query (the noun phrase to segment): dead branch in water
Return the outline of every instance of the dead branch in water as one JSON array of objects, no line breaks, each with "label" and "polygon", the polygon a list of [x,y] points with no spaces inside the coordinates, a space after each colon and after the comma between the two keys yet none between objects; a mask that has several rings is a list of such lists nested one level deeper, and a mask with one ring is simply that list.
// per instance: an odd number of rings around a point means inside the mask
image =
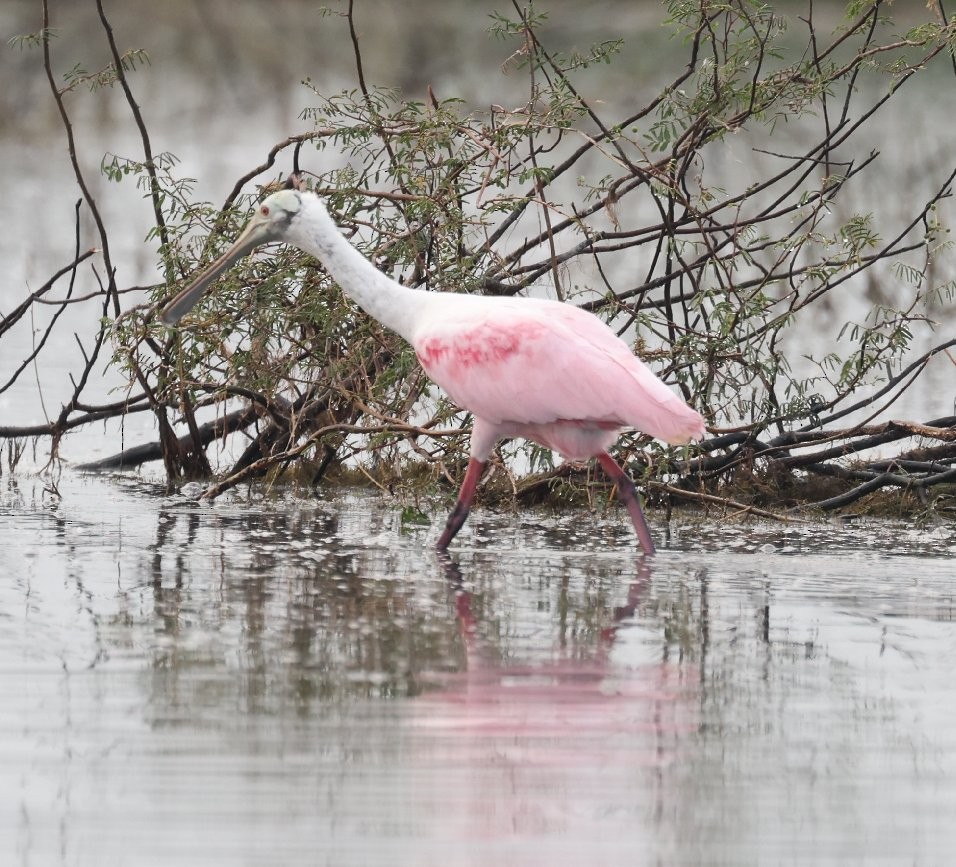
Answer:
[{"label": "dead branch in water", "polygon": [[[313,261],[288,248],[247,260],[222,281],[215,296],[175,333],[155,321],[155,309],[234,235],[261,188],[276,183],[276,165],[299,164],[303,146],[338,148],[349,165],[310,177],[354,243],[385,272],[407,284],[438,291],[552,294],[603,315],[680,392],[707,415],[712,436],[689,452],[661,452],[638,437],[624,436],[618,448],[654,497],[692,500],[765,517],[791,516],[793,507],[843,508],[884,487],[925,493],[954,483],[956,421],[953,391],[926,401],[940,418],[898,419],[897,400],[927,382],[934,365],[953,364],[956,339],[928,337],[936,320],[951,314],[956,282],[939,278],[951,266],[942,215],[956,176],[954,165],[920,166],[932,183],[898,215],[858,211],[853,196],[867,184],[883,186],[887,159],[871,146],[874,124],[929,67],[944,61],[955,27],[931,16],[901,37],[880,4],[866,4],[829,36],[809,16],[791,18],[788,32],[805,34],[800,52],[781,40],[784,14],[740,4],[679,4],[669,25],[685,39],[686,59],[663,87],[644,101],[616,108],[589,98],[577,75],[627,49],[613,41],[568,56],[551,48],[523,9],[495,18],[496,35],[515,48],[507,71],[527,75],[527,100],[514,109],[465,110],[455,99],[418,104],[372,86],[364,76],[357,19],[363,4],[351,3],[346,17],[359,87],[353,94],[310,93],[312,130],[283,137],[237,180],[220,208],[192,201],[171,160],[153,152],[146,120],[133,94],[138,52],[122,53],[100,1],[96,7],[111,64],[97,73],[75,72],[61,83],[53,72],[50,11],[44,2],[39,69],[56,105],[79,193],[73,258],[0,319],[3,348],[29,329],[29,347],[5,368],[0,393],[20,384],[69,340],[81,350],[67,400],[40,425],[0,424],[0,439],[46,438],[54,461],[66,433],[96,422],[151,413],[158,438],[83,466],[87,469],[127,469],[161,459],[170,486],[187,478],[210,479],[208,497],[255,477],[345,460],[396,486],[406,465],[427,466],[415,479],[446,479],[465,460],[468,418],[431,389],[408,346],[355,311]],[[165,283],[141,291],[121,288],[108,234],[79,155],[69,103],[90,82],[121,89],[143,154],[102,164],[111,180],[139,177],[153,207],[155,249]],[[536,471],[506,495],[533,500],[557,485],[586,488],[595,481],[527,445],[519,456]],[[127,398],[107,403],[87,398],[106,340],[127,380]],[[745,134],[753,137],[751,177],[727,179],[714,168]],[[245,436],[224,465],[212,467],[206,451],[213,442]],[[62,312],[91,310],[84,336],[64,333]],[[833,331],[822,351],[798,350],[802,334],[823,328]],[[831,317],[848,299],[865,312],[838,330]],[[94,221],[96,252],[81,242],[81,207]],[[769,135],[783,125],[801,129],[799,149]],[[865,76],[883,76],[879,88],[862,87]]]}]

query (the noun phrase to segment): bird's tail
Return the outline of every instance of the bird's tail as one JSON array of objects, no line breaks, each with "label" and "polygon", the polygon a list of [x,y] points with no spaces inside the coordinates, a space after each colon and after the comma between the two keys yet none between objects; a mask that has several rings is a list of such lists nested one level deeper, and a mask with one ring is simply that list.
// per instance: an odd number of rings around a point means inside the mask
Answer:
[{"label": "bird's tail", "polygon": [[703,417],[674,394],[675,406],[668,406],[667,419],[661,424],[662,432],[653,434],[671,445],[677,445],[702,440],[707,434]]},{"label": "bird's tail", "polygon": [[644,365],[640,364],[630,371],[640,387],[633,392],[628,421],[639,430],[672,445],[677,445],[702,440],[707,434],[703,417]]}]

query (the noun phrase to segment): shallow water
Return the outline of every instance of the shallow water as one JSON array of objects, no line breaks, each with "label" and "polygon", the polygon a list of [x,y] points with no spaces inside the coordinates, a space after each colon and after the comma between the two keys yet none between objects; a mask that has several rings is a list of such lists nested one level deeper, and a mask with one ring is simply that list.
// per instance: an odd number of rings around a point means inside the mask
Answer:
[{"label": "shallow water", "polygon": [[429,550],[434,528],[402,528],[397,507],[373,496],[252,501],[235,496],[209,507],[166,496],[143,481],[62,475],[55,483],[34,476],[0,480],[0,789],[0,851],[3,864],[170,864],[486,865],[684,863],[944,863],[956,839],[956,700],[953,571],[956,531],[861,524],[804,528],[698,526],[653,527],[663,548],[649,565],[640,566],[624,516],[477,513],[463,532],[456,567],[442,567]]}]

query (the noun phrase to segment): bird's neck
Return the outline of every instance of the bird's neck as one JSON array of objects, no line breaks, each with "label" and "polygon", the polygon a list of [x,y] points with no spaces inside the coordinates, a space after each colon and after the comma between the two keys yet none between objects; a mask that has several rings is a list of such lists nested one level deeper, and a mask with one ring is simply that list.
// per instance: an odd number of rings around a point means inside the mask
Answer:
[{"label": "bird's neck", "polygon": [[319,198],[312,193],[303,193],[303,200],[308,203],[307,209],[295,223],[288,239],[320,260],[336,283],[371,316],[411,342],[418,309],[425,293],[403,286],[385,275],[347,241]]}]

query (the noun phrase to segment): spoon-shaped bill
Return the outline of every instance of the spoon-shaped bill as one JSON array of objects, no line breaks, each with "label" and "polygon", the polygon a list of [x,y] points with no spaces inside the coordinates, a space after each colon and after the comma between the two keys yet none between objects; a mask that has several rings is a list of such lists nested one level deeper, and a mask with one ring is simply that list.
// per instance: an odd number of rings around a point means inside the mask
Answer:
[{"label": "spoon-shaped bill", "polygon": [[234,263],[249,253],[258,246],[272,240],[268,226],[253,220],[246,227],[234,243],[197,278],[180,292],[162,308],[159,317],[164,324],[175,325],[199,300],[220,274],[231,268]]}]

